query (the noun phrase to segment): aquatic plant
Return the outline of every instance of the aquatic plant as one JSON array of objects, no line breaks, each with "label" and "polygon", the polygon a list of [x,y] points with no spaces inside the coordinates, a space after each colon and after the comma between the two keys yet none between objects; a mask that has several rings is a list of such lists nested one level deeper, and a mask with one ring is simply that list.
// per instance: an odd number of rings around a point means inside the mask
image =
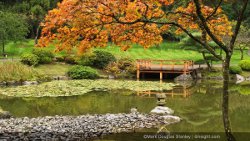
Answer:
[{"label": "aquatic plant", "polygon": [[0,89],[0,94],[9,96],[22,97],[42,97],[47,96],[52,97],[63,96],[82,95],[91,91],[107,91],[118,90],[122,89],[134,91],[158,90],[167,90],[171,89],[175,85],[171,83],[163,83],[148,81],[144,81],[122,80],[104,80],[106,79],[91,80],[83,79],[85,80],[81,80],[59,81],[55,81],[43,83],[39,85],[27,86],[9,87]]}]

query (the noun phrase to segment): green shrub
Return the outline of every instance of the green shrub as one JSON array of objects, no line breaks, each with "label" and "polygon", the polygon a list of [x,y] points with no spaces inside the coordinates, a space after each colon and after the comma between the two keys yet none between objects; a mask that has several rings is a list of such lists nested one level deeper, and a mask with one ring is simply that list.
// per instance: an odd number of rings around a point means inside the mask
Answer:
[{"label": "green shrub", "polygon": [[57,62],[64,62],[65,61],[65,57],[61,56],[56,56],[58,57],[55,57]]},{"label": "green shrub", "polygon": [[49,51],[42,49],[36,48],[34,49],[33,49],[32,53],[38,56],[39,60],[39,64],[48,64],[52,62],[54,57],[54,54],[50,51]]},{"label": "green shrub", "polygon": [[102,69],[106,67],[109,63],[117,61],[116,60],[116,59],[114,55],[108,52],[104,51],[97,50],[95,51],[94,52],[94,53],[96,56],[95,60],[93,62],[93,66],[97,68]]},{"label": "green shrub", "polygon": [[77,63],[80,65],[87,66],[94,66],[94,62],[96,59],[96,54],[92,53],[87,53],[81,56],[77,59]]},{"label": "green shrub", "polygon": [[67,72],[68,76],[69,76],[73,79],[94,79],[98,78],[98,72],[94,69],[90,67],[86,66],[80,66],[78,65],[73,67]]},{"label": "green shrub", "polygon": [[250,71],[250,60],[242,60],[239,62],[239,66],[240,66],[242,70],[249,71]]},{"label": "green shrub", "polygon": [[231,74],[238,74],[242,73],[242,70],[240,66],[230,66],[229,70]]},{"label": "green shrub", "polygon": [[34,66],[38,65],[39,61],[39,57],[37,55],[33,54],[23,54],[21,57],[21,61],[22,63],[30,66]]}]

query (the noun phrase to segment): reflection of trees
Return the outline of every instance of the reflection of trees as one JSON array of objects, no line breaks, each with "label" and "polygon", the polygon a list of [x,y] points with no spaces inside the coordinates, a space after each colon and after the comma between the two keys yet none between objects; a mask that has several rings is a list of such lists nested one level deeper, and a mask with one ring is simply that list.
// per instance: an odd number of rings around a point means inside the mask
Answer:
[{"label": "reflection of trees", "polygon": [[139,111],[147,113],[155,107],[155,99],[149,99],[139,98],[133,95],[126,96],[130,94],[125,94],[118,93],[114,94],[109,92],[92,92],[85,95],[80,96],[62,97],[53,98],[55,97],[31,98],[20,98],[4,99],[0,99],[0,105],[6,110],[10,111],[15,116],[28,116],[32,117],[41,116],[64,115],[80,115],[89,113],[90,114],[99,114],[112,113],[129,112],[131,107],[137,107]]}]

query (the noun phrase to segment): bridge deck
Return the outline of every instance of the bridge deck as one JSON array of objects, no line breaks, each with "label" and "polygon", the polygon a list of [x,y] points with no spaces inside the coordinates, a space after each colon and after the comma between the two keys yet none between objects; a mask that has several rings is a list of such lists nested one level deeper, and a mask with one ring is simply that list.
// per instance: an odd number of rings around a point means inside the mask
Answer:
[{"label": "bridge deck", "polygon": [[141,78],[140,77],[140,73],[160,73],[160,79],[162,79],[163,75],[163,73],[172,73],[185,74],[189,74],[193,71],[199,67],[194,66],[194,65],[193,61],[185,60],[137,60],[137,79]]}]

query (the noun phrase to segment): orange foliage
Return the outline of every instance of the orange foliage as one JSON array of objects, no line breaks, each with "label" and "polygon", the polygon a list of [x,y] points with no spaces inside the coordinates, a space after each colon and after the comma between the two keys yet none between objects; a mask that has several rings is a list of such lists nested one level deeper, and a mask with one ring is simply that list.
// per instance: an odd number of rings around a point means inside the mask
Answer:
[{"label": "orange foliage", "polygon": [[[207,21],[209,28],[213,34],[217,36],[217,38],[221,40],[222,39],[221,37],[225,35],[232,35],[232,25],[225,14],[223,14],[223,12],[221,8],[218,8],[217,12],[212,16],[213,17],[208,18],[214,10],[213,8],[206,6],[202,5],[202,13],[206,19],[207,17],[208,19]],[[179,24],[183,27],[188,30],[196,30],[200,31],[202,29],[200,28],[198,23],[200,22],[197,15],[194,3],[192,2],[190,2],[187,7],[180,7],[176,9],[176,12],[180,14],[175,15],[174,18],[177,22]],[[180,33],[184,32],[180,29],[179,29],[175,31],[177,32],[175,33]]]},{"label": "orange foliage", "polygon": [[[87,50],[93,47],[105,47],[109,41],[121,47],[122,50],[127,50],[134,42],[146,48],[162,42],[161,33],[168,31],[170,27],[169,21],[178,23],[188,30],[199,30],[199,26],[197,24],[194,5],[191,3],[186,7],[179,7],[175,12],[185,12],[192,15],[194,17],[187,16],[180,14],[171,15],[162,10],[162,6],[168,6],[173,4],[174,0],[94,0],[65,0],[57,6],[58,8],[51,10],[45,18],[45,22],[41,24],[43,26],[42,35],[39,41],[39,46],[46,46],[53,41],[56,45],[56,50],[59,51],[64,50],[71,51],[74,47],[78,49],[78,53],[82,54]],[[212,32],[218,36],[226,34],[230,34],[231,28],[230,23],[220,8],[216,14],[216,15],[209,19],[209,26],[213,29]],[[207,16],[212,13],[213,9],[203,5],[202,10],[203,14]],[[176,32],[180,33],[179,28]]]}]

